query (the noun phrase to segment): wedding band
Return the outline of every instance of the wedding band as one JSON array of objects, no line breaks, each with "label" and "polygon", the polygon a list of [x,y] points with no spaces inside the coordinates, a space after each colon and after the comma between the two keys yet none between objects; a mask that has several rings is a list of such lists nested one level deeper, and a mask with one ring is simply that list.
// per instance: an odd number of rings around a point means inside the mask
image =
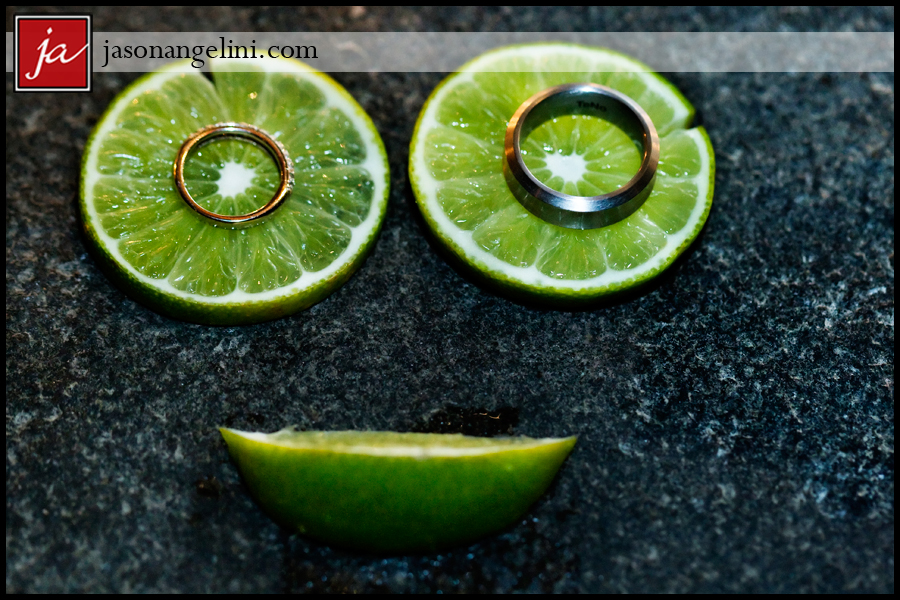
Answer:
[{"label": "wedding band", "polygon": [[[179,150],[174,165],[174,177],[176,186],[181,196],[192,209],[215,224],[236,227],[254,225],[270,215],[281,206],[291,193],[294,183],[294,173],[292,161],[283,145],[260,128],[245,123],[227,122],[207,126],[199,130],[186,139]],[[250,213],[242,215],[224,215],[212,212],[199,205],[193,198],[187,189],[184,177],[184,165],[191,151],[204,145],[219,137],[234,137],[250,141],[265,150],[276,162],[280,175],[280,184],[273,198],[262,207]]]},{"label": "wedding band", "polygon": [[[510,120],[505,137],[505,165],[527,194],[515,194],[526,209],[536,216],[553,224],[572,229],[592,229],[606,226],[626,218],[641,206],[652,190],[659,160],[659,138],[653,122],[639,104],[627,96],[608,87],[590,83],[577,83],[551,87],[531,97],[521,105]],[[520,144],[536,127],[557,116],[573,114],[593,115],[613,123],[626,131],[630,129],[641,139],[643,154],[639,170],[626,184],[613,192],[596,196],[574,196],[550,188],[538,180],[525,164]]]}]

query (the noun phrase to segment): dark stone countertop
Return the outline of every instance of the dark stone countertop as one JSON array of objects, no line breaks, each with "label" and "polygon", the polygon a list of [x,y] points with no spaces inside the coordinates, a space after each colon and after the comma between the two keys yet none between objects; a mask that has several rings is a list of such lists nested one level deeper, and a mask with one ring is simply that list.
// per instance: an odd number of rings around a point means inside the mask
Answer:
[{"label": "dark stone countertop", "polygon": [[[107,104],[135,75],[97,75],[93,94],[14,94],[7,74],[6,335],[6,591],[459,591],[894,592],[894,74],[676,74],[670,78],[697,107],[718,156],[715,201],[705,231],[692,251],[643,296],[597,310],[564,313],[522,306],[475,285],[451,267],[427,242],[407,185],[407,150],[416,114],[442,75],[381,73],[336,76],[373,117],[392,159],[392,189],[386,222],[373,255],[343,288],[307,312],[270,323],[242,328],[211,328],[168,320],[130,300],[99,271],[80,237],[77,205],[79,161],[88,135]],[[481,408],[505,411],[514,433],[538,436],[577,434],[580,442],[548,492],[519,524],[468,547],[434,554],[383,558],[334,550],[279,528],[249,499],[215,427],[221,424],[271,431],[289,424],[322,429],[418,429],[438,415]],[[348,10],[225,8],[95,10],[95,30],[522,30],[893,30],[894,9],[563,9],[369,10],[354,18]]]}]

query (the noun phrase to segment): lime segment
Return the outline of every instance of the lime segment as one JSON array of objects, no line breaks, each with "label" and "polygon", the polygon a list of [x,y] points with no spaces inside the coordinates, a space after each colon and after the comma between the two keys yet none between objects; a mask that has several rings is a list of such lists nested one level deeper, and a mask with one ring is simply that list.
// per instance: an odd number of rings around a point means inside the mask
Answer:
[{"label": "lime segment", "polygon": [[[410,174],[415,197],[428,225],[443,245],[483,276],[508,291],[564,304],[591,300],[630,288],[653,278],[674,262],[701,230],[711,207],[715,160],[704,128],[688,129],[695,110],[672,85],[637,61],[608,50],[563,44],[535,44],[498,49],[475,59],[442,82],[429,98],[419,116],[410,149]],[[504,173],[504,135],[510,118],[525,100],[550,86],[587,81],[611,87],[635,99],[650,116],[660,136],[660,162],[653,190],[644,205],[625,220],[599,229],[579,231],[554,226],[529,213],[515,197],[519,191]],[[524,160],[536,178],[554,189],[578,196],[601,195],[623,186],[640,169],[640,148],[626,133],[603,119],[581,115],[561,115],[538,126],[521,145]]]},{"label": "lime segment", "polygon": [[[179,63],[140,79],[115,99],[86,146],[82,171],[81,209],[87,236],[104,269],[138,299],[169,316],[203,323],[233,325],[273,319],[307,307],[336,290],[361,264],[373,245],[385,213],[388,190],[388,164],[383,144],[370,119],[346,91],[328,77],[292,60],[268,61],[265,66],[243,64],[237,72],[233,61],[213,61],[213,83],[197,73],[182,73]],[[285,146],[296,170],[293,195],[267,221],[255,227],[235,230],[211,225],[188,207],[172,184],[173,160],[183,140],[202,127],[229,120],[258,126]],[[281,174],[269,155],[256,145],[233,139],[218,139],[192,152],[185,165],[185,183],[198,204],[213,212],[232,215],[248,214],[269,202],[278,186]]]},{"label": "lime segment", "polygon": [[288,429],[269,434],[222,429],[221,433],[248,487],[261,506],[282,524],[330,544],[373,551],[399,552],[432,549],[470,541],[511,524],[544,492],[576,442],[574,437],[560,439],[504,438],[481,438],[457,435],[380,432],[299,432]]}]

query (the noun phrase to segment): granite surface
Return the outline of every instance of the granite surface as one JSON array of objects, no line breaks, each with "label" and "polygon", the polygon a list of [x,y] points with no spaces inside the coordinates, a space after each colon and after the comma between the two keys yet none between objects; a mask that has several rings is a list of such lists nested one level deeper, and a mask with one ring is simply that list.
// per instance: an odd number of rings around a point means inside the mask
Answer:
[{"label": "granite surface", "polygon": [[[97,75],[93,94],[12,94],[12,76],[6,78],[6,592],[102,591],[259,592],[285,591],[894,592],[894,74],[677,74],[670,78],[694,104],[716,150],[716,197],[706,228],[692,250],[643,295],[593,311],[567,312],[536,309],[495,295],[452,268],[428,241],[410,194],[405,165],[415,116],[442,74],[379,74],[337,75],[375,120],[391,157],[392,189],[386,222],[373,255],[344,288],[306,312],[265,325],[214,329],[166,319],[129,299],[99,271],[80,237],[77,205],[79,162],[88,134],[109,102],[135,75]],[[470,546],[426,555],[380,557],[334,550],[277,527],[250,499],[215,428],[220,425],[271,431],[289,424],[318,429],[469,430],[493,433],[477,422],[480,409],[502,415],[508,431],[535,436],[579,435],[579,443],[549,491],[518,524]],[[894,30],[894,10],[851,7],[832,10],[707,9],[380,10],[217,8],[95,10],[95,30],[568,30]]]}]

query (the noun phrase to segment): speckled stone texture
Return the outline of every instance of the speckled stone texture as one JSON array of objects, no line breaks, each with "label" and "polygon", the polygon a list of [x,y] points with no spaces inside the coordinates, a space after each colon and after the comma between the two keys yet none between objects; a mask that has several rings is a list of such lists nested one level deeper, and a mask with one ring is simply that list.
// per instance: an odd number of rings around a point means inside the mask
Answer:
[{"label": "speckled stone texture", "polygon": [[[168,320],[132,301],[103,276],[80,238],[77,205],[79,162],[88,134],[112,98],[137,75],[96,75],[93,94],[12,94],[12,76],[6,77],[6,491],[6,592],[142,591],[219,592],[328,591],[783,592],[894,591],[894,74],[677,74],[671,79],[696,106],[715,148],[718,167],[714,205],[704,232],[689,253],[643,295],[592,311],[562,312],[530,308],[493,294],[450,266],[425,236],[407,181],[408,143],[417,113],[442,74],[338,74],[338,78],[375,119],[391,157],[392,189],[387,219],[373,256],[341,290],[308,311],[276,322],[241,328],[211,328]],[[423,429],[442,415],[482,407],[514,414],[513,433],[540,436],[578,434],[579,442],[551,488],[520,523],[471,546],[428,555],[381,557],[337,551],[279,528],[249,499],[215,427],[221,424],[271,431],[289,424],[321,429]],[[95,10],[95,30],[569,30],[891,30],[894,10],[853,7],[833,10],[545,9],[388,10],[219,8]]]}]

